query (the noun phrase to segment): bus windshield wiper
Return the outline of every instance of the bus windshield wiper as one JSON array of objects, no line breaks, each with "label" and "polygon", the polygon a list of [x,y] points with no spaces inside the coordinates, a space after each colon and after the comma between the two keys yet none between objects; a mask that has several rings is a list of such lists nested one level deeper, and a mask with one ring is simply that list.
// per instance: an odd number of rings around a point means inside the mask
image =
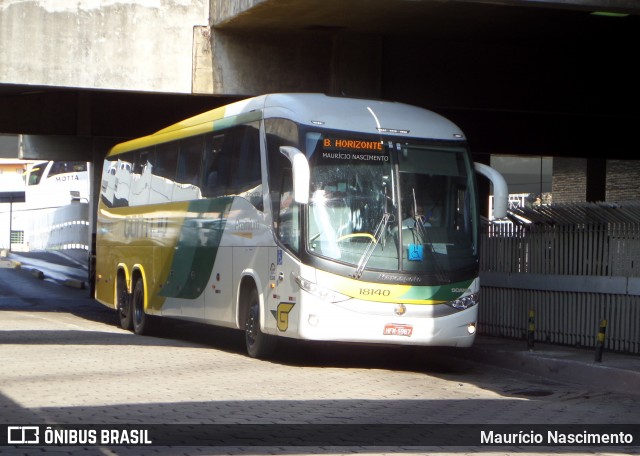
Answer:
[{"label": "bus windshield wiper", "polygon": [[429,235],[424,223],[426,219],[422,214],[415,217],[415,229],[417,233],[417,237],[423,244],[428,246],[428,251],[432,254],[431,256],[434,263],[435,273],[437,279],[442,283],[448,283],[448,282],[437,253],[433,245],[433,241]]},{"label": "bus windshield wiper", "polygon": [[371,256],[377,245],[381,240],[383,235],[386,231],[389,221],[391,217],[391,213],[385,212],[382,217],[382,218],[377,226],[373,236],[367,245],[359,261],[356,269],[353,275],[353,278],[359,279],[361,276]]}]

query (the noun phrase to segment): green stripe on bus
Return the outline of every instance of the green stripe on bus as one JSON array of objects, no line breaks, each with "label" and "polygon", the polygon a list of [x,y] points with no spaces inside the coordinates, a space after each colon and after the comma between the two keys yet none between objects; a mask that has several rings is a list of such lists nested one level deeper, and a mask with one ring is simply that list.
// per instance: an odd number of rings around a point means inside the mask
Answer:
[{"label": "green stripe on bus", "polygon": [[201,295],[205,288],[211,275],[230,208],[234,197],[221,197],[217,198],[198,200],[190,202],[187,211],[187,215],[183,223],[170,270],[168,281],[159,294],[161,296],[188,299],[194,299]]},{"label": "green stripe on bus", "polygon": [[467,280],[450,284],[444,286],[415,286],[410,288],[401,298],[408,299],[441,301],[451,301],[459,298],[463,294],[463,290],[467,290],[473,281],[474,280]]}]

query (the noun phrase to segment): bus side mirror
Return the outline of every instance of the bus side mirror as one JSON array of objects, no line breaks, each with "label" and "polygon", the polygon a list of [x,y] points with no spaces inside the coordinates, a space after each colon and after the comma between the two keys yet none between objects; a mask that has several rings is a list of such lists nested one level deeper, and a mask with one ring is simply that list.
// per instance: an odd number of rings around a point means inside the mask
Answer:
[{"label": "bus side mirror", "polygon": [[288,158],[292,165],[294,201],[301,204],[307,204],[309,201],[309,195],[310,173],[309,164],[306,157],[301,151],[294,147],[288,146],[280,146],[280,152]]},{"label": "bus side mirror", "polygon": [[489,179],[493,185],[494,198],[493,211],[494,219],[502,219],[507,216],[508,198],[508,188],[505,179],[498,171],[491,167],[480,163],[474,163],[475,171],[483,175]]}]

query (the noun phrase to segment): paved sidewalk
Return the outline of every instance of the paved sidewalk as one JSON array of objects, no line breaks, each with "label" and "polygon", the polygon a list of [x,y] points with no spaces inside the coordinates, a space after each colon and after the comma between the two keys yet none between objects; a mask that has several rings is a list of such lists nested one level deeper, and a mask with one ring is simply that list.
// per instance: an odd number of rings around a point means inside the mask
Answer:
[{"label": "paved sidewalk", "polygon": [[482,363],[535,375],[553,380],[587,386],[597,390],[640,395],[640,356],[608,352],[603,352],[601,362],[595,362],[595,349],[535,343],[533,350],[527,349],[527,341],[484,336],[478,336],[474,345],[468,349],[443,349],[451,352],[451,356],[456,356]]},{"label": "paved sidewalk", "polygon": [[[640,394],[640,356],[608,352],[603,353],[601,362],[595,362],[595,349],[536,343],[532,351],[527,349],[527,341],[485,336],[478,336],[473,347],[468,349],[452,348],[441,348],[445,354],[499,367],[535,375],[553,380],[587,386],[598,390],[622,393]],[[20,267],[29,268],[40,263],[48,262],[61,268],[62,273],[76,279],[86,273],[86,252],[64,252],[60,253],[38,252],[29,253],[9,253],[7,257],[0,257],[0,267]]]}]

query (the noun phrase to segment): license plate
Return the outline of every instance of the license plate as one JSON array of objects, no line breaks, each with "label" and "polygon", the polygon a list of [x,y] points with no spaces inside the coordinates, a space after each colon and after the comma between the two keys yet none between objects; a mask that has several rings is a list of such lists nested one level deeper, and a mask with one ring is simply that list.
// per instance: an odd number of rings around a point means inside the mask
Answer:
[{"label": "license plate", "polygon": [[408,337],[412,336],[413,326],[408,324],[387,324],[384,328],[383,335],[389,335],[404,336]]}]

